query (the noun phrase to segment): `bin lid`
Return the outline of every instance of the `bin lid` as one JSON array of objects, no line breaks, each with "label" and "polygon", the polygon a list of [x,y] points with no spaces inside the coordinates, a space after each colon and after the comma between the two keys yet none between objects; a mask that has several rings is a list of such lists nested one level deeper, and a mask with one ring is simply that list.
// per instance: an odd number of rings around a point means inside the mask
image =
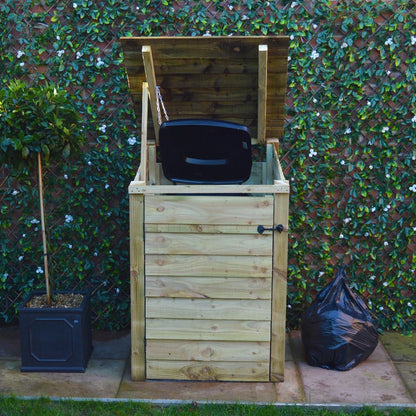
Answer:
[{"label": "bin lid", "polygon": [[241,184],[249,178],[252,164],[251,155],[251,136],[247,127],[239,124],[225,121],[200,119],[183,119],[163,122],[159,131],[159,139],[162,167],[165,177],[175,183],[208,184]]},{"label": "bin lid", "polygon": [[[146,79],[142,55],[142,46],[151,46],[156,81],[160,89],[166,109],[170,119],[192,119],[205,118],[235,122],[249,127],[253,139],[257,137],[258,113],[259,65],[259,45],[267,45],[267,72],[265,112],[265,139],[282,138],[284,122],[284,108],[286,93],[288,52],[289,38],[285,36],[237,36],[217,37],[203,36],[201,37],[126,37],[121,40],[129,87],[138,123],[141,124],[142,86]],[[148,133],[153,131],[152,123],[149,117]]]}]

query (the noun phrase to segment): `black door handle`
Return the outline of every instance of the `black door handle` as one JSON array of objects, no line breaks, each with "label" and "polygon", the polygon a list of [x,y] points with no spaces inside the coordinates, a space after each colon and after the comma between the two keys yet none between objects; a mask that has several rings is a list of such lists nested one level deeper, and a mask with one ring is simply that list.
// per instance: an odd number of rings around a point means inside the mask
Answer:
[{"label": "black door handle", "polygon": [[284,229],[282,223],[271,228],[266,228],[262,225],[260,225],[257,227],[257,231],[259,234],[263,234],[265,230],[266,231],[278,231],[280,234]]}]

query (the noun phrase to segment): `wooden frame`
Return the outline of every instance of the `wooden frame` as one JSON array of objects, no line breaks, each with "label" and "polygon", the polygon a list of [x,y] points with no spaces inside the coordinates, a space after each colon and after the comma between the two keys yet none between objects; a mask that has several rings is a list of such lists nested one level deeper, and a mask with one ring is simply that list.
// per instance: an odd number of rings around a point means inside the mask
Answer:
[{"label": "wooden frame", "polygon": [[[278,155],[278,138],[283,134],[284,104],[287,76],[288,39],[284,37],[234,37],[162,38],[123,38],[122,43],[130,91],[141,128],[141,161],[136,176],[129,186],[130,208],[131,302],[132,337],[132,380],[157,379],[283,381],[284,376],[289,185],[284,177]],[[250,179],[242,185],[173,185],[164,176],[157,158],[159,119],[157,112],[156,86],[160,86],[168,113],[174,118],[216,118],[248,125],[253,132],[253,143],[266,145],[267,150],[266,162],[254,162]],[[260,224],[267,228],[283,225],[283,232],[269,231],[259,234],[256,227]]]}]

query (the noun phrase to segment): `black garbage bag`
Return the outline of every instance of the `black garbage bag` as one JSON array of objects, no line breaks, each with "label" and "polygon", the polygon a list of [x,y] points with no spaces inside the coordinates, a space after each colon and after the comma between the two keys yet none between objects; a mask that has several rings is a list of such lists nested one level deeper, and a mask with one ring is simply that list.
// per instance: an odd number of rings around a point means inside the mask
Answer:
[{"label": "black garbage bag", "polygon": [[346,282],[346,275],[344,269],[340,269],[335,279],[320,292],[307,310],[302,314],[301,334],[308,364],[324,368],[344,371],[349,370],[368,358],[378,344],[378,333],[372,321],[369,310],[363,302],[348,286]]}]

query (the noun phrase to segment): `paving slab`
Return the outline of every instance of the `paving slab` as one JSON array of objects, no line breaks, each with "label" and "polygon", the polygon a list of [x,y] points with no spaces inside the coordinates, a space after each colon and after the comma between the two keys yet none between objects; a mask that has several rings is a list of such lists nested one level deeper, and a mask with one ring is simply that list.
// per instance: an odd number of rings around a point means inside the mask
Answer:
[{"label": "paving slab", "polygon": [[309,403],[328,403],[371,404],[413,403],[413,400],[401,380],[397,371],[380,342],[368,359],[351,370],[343,372],[313,367],[306,363],[303,345],[299,331],[295,331],[290,334],[290,339],[292,347],[292,352],[297,362],[302,381],[305,394],[305,401]]},{"label": "paving slab", "polygon": [[125,367],[125,360],[90,360],[87,369],[85,373],[52,373],[48,372],[26,373],[21,373],[20,368],[21,364],[20,360],[7,359],[0,359],[0,394],[30,397],[40,396],[47,397],[72,397],[95,398],[114,398],[117,394]]},{"label": "paving slab", "polygon": [[391,332],[385,332],[380,338],[383,345],[387,351],[393,361],[398,362],[416,362],[416,330],[411,335],[405,335],[397,333]]},{"label": "paving slab", "polygon": [[396,363],[395,365],[409,393],[412,397],[416,403],[416,363]]},{"label": "paving slab", "polygon": [[273,402],[277,400],[277,395],[273,383],[212,382],[194,381],[142,381],[138,382],[132,381],[129,373],[124,379],[121,385],[117,398],[157,400],[181,400],[204,401],[235,401],[240,402],[244,401],[259,402]]},{"label": "paving slab", "polygon": [[416,403],[416,331],[414,331],[409,335],[404,335],[397,333],[387,332],[382,335],[381,339],[384,346],[399,373],[402,380],[413,399]]},{"label": "paving slab", "polygon": [[8,328],[0,328],[0,358],[20,358],[20,333],[18,327],[12,327]]}]

